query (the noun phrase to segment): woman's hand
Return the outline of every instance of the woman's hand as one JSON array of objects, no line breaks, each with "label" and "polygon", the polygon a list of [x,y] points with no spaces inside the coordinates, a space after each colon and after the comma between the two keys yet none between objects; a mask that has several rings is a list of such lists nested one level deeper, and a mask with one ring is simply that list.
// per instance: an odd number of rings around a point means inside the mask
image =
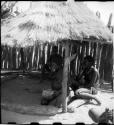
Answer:
[{"label": "woman's hand", "polygon": [[83,85],[85,84],[85,79],[82,77],[79,81],[80,84]]}]

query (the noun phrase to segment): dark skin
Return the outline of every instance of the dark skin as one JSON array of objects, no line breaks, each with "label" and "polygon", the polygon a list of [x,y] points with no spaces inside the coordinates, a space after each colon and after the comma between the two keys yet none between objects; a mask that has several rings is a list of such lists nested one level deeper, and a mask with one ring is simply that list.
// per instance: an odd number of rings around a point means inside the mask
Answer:
[{"label": "dark skin", "polygon": [[58,51],[56,46],[54,46],[52,50],[52,53],[48,59],[47,64],[44,65],[42,69],[42,77],[44,80],[45,74],[45,72],[48,72],[48,76],[52,76],[52,73],[53,75],[56,69],[58,70],[62,68],[63,64],[63,59],[59,53],[58,55]]},{"label": "dark skin", "polygon": [[[63,72],[61,71],[64,69],[60,68],[58,72],[57,72],[55,76],[54,81],[52,81],[51,86],[52,90],[54,90],[54,93],[53,98],[49,101],[44,100],[43,99],[42,104],[50,104],[51,106],[51,104],[55,105],[59,107],[61,105],[62,101],[62,84],[61,86],[62,80],[62,76]],[[73,55],[73,56],[69,58],[68,56],[67,60],[68,58],[67,62],[69,62],[75,58],[76,56],[76,54]],[[46,102],[43,102],[44,101]]]},{"label": "dark skin", "polygon": [[[89,100],[94,99],[100,106],[101,102],[95,97],[95,94],[97,94],[96,85],[96,79],[98,75],[98,73],[94,66],[87,60],[84,60],[83,67],[82,66],[83,70],[80,76],[80,79],[77,81],[76,82],[77,86],[79,86],[78,89],[74,90],[74,93],[77,98],[80,98]],[[88,75],[84,75],[85,70],[86,71],[90,71],[90,73],[87,73],[90,75],[86,76]],[[89,70],[92,69],[94,70]],[[92,93],[93,90],[93,95]],[[87,77],[89,78],[86,78]]]}]

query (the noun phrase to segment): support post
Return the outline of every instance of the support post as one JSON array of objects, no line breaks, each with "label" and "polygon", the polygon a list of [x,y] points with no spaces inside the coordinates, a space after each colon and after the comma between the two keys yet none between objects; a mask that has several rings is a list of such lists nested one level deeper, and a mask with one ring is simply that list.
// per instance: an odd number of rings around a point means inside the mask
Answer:
[{"label": "support post", "polygon": [[[113,36],[113,41],[112,39],[113,45],[113,68],[112,73],[112,77],[113,81],[112,79],[113,84],[112,82],[113,89],[112,87],[113,91],[114,94],[114,33]],[[113,120],[112,124],[114,124],[114,113],[113,116]]]},{"label": "support post", "polygon": [[[113,85],[113,93],[114,91],[114,34],[113,36],[113,41],[112,39],[113,44],[112,42],[113,46],[113,68],[112,73]],[[114,120],[114,119],[113,118],[113,120]]]},{"label": "support post", "polygon": [[65,46],[65,56],[64,63],[63,74],[62,87],[62,112],[65,113],[67,112],[67,89],[68,75],[68,71],[69,61],[68,56],[69,58],[69,44],[66,43]]}]

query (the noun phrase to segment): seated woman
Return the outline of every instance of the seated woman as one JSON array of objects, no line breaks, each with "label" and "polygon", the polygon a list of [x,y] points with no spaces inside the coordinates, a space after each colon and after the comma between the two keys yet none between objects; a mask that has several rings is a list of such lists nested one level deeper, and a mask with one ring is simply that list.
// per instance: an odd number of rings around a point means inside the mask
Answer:
[{"label": "seated woman", "polygon": [[57,68],[53,65],[52,69],[51,69],[53,73],[53,80],[49,81],[51,82],[51,90],[48,90],[53,94],[48,97],[46,94],[43,98],[42,96],[41,103],[43,105],[47,105],[52,103],[53,103],[53,104],[57,102],[55,102],[58,96],[61,95],[62,85],[61,86],[62,78],[62,69],[59,69],[58,71],[54,68]]},{"label": "seated woman", "polygon": [[97,87],[99,80],[99,74],[97,70],[94,66],[94,59],[90,56],[86,56],[84,59],[82,66],[82,73],[81,71],[80,75],[76,76],[75,82],[71,85],[71,87],[74,92],[76,98],[80,98],[89,100],[94,99],[98,104],[102,104],[101,103],[95,96],[97,93],[96,87]]},{"label": "seated woman", "polygon": [[[44,65],[42,71],[42,77],[41,81],[42,80],[46,78],[48,78],[50,80],[51,84],[51,90],[55,93],[53,93],[52,97],[50,97],[46,99],[47,98],[42,98],[41,103],[43,105],[47,105],[57,97],[61,94],[62,84],[61,86],[62,77],[63,61],[63,57],[62,59],[61,55],[57,54],[57,50],[58,50],[57,46],[54,46],[52,49],[52,54],[47,62],[48,63]],[[46,72],[48,72],[48,74],[46,77]]]},{"label": "seated woman", "polygon": [[[51,83],[51,88],[53,92],[54,90],[54,94],[50,97],[52,98],[49,97],[49,99],[43,98],[42,97],[41,104],[44,105],[52,104],[58,107],[60,107],[62,103],[62,84],[63,72],[63,68],[60,64],[60,68],[59,69],[56,67],[59,67],[55,65],[57,64],[51,66],[51,71],[54,77],[54,78]],[[69,86],[68,84],[67,91],[67,98],[69,101],[70,95]],[[74,54],[70,59],[69,57],[69,61],[73,60],[76,56],[76,54]]]},{"label": "seated woman", "polygon": [[[42,71],[42,80],[46,78],[46,72],[49,74],[47,76],[53,79],[52,75],[53,77],[53,73],[55,73],[56,72],[63,67],[63,59],[61,55],[57,53],[58,51],[58,47],[57,46],[53,46],[52,51],[52,53],[49,58],[46,64],[43,66]],[[56,71],[54,71],[55,69]]]}]

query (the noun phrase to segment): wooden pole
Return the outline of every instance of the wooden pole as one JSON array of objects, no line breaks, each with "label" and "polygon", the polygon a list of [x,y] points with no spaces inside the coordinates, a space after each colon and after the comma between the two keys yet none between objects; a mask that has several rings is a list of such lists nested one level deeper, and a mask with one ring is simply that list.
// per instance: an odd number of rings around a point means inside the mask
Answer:
[{"label": "wooden pole", "polygon": [[80,45],[77,45],[78,49],[77,50],[78,59],[77,57],[77,69],[76,67],[77,71],[77,75],[79,73],[80,61]]},{"label": "wooden pole", "polygon": [[95,68],[97,64],[96,56],[97,54],[97,43],[94,43],[94,50],[93,57],[95,61]]},{"label": "wooden pole", "polygon": [[29,69],[32,70],[32,58],[33,50],[33,46],[31,46],[30,49],[30,54],[29,63],[30,61],[29,65]]},{"label": "wooden pole", "polygon": [[78,72],[78,65],[79,55],[78,54],[79,50],[78,52],[79,48],[79,44],[78,44],[74,47],[76,47],[76,50],[77,56],[75,64],[75,73],[77,76]]},{"label": "wooden pole", "polygon": [[107,62],[105,67],[106,69],[105,68],[106,72],[106,76],[105,77],[107,82],[110,82],[108,83],[112,82],[112,77],[113,63],[113,45],[112,44],[110,45],[106,45],[108,46],[107,49],[107,53],[106,62]]},{"label": "wooden pole", "polygon": [[26,47],[25,50],[25,67],[27,71],[28,69],[28,47]]},{"label": "wooden pole", "polygon": [[3,58],[3,46],[1,44],[1,68],[2,70]]},{"label": "wooden pole", "polygon": [[45,57],[44,62],[46,65],[47,61],[47,56],[48,48],[48,44],[46,44],[44,48],[45,48],[44,51],[44,55]]},{"label": "wooden pole", "polygon": [[98,72],[100,68],[101,59],[102,47],[102,46],[99,42],[98,47],[97,60],[98,65],[97,66]]},{"label": "wooden pole", "polygon": [[89,42],[91,43],[91,45],[90,49],[91,47],[90,52],[90,54],[93,58],[94,48],[94,43],[93,42]]},{"label": "wooden pole", "polygon": [[[113,68],[112,72],[113,84],[113,93],[114,91],[114,33],[113,36]],[[114,118],[113,121],[114,123]]]},{"label": "wooden pole", "polygon": [[70,47],[69,49],[69,44],[65,44],[65,56],[64,63],[63,74],[62,87],[62,112],[65,113],[67,112],[67,88],[68,76],[68,72],[69,60],[68,62],[69,51]]},{"label": "wooden pole", "polygon": [[[114,94],[114,33],[113,35],[113,41],[112,39],[113,45],[113,68],[112,73],[112,77],[113,81],[112,79],[113,84],[112,82],[113,89],[112,87],[113,90],[112,90]],[[112,122],[114,125],[114,113],[113,116],[113,122]]]},{"label": "wooden pole", "polygon": [[35,49],[35,45],[33,46],[32,57],[32,71],[34,68],[34,61]]},{"label": "wooden pole", "polygon": [[38,43],[38,48],[37,59],[37,69],[39,69],[39,55],[40,47]]},{"label": "wooden pole", "polygon": [[36,69],[36,58],[37,48],[37,44],[35,44],[34,47],[33,53],[34,51],[33,60],[33,69],[37,70]]},{"label": "wooden pole", "polygon": [[41,69],[41,44],[39,44],[39,47],[38,52],[39,50],[38,55],[38,69]]},{"label": "wooden pole", "polygon": [[7,67],[7,60],[6,62],[7,54],[7,48],[5,44],[4,51],[4,56],[5,54],[4,59],[4,69],[8,68]]},{"label": "wooden pole", "polygon": [[7,53],[6,64],[7,70],[8,68],[8,61],[9,63],[8,58],[9,47],[7,45]]},{"label": "wooden pole", "polygon": [[37,64],[38,52],[38,44],[36,45],[35,58],[35,69],[37,70],[38,69]]},{"label": "wooden pole", "polygon": [[13,69],[16,69],[16,47],[15,45],[12,49],[12,53],[13,65]]},{"label": "wooden pole", "polygon": [[16,48],[16,69],[18,69],[18,48]]},{"label": "wooden pole", "polygon": [[89,55],[90,54],[89,49],[89,42],[86,42],[86,55]]},{"label": "wooden pole", "polygon": [[81,61],[82,61],[84,57],[85,47],[85,42],[82,43],[82,44],[81,57]]}]

